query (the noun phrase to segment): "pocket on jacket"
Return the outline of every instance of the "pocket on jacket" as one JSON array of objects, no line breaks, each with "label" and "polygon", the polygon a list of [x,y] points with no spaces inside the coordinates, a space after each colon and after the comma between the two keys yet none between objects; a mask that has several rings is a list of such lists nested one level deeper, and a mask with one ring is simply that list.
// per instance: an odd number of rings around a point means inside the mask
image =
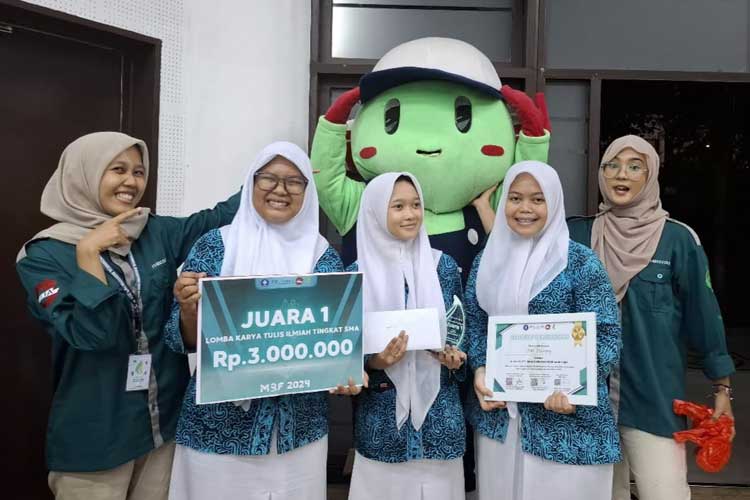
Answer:
[{"label": "pocket on jacket", "polygon": [[635,278],[638,282],[631,281],[631,286],[636,285],[639,301],[639,305],[649,311],[665,313],[673,311],[675,299],[672,284],[672,272],[670,268],[650,265],[643,269]]}]

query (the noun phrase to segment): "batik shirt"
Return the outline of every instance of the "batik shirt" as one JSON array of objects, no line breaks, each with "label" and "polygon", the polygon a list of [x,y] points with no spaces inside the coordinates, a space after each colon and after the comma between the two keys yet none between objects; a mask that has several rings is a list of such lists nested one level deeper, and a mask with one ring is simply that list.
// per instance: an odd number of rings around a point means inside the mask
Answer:
[{"label": "batik shirt", "polygon": [[[414,429],[410,416],[399,431],[396,424],[396,391],[385,371],[369,369],[369,389],[364,390],[357,398],[355,414],[355,445],[358,452],[369,459],[391,463],[423,459],[448,460],[462,457],[465,450],[465,426],[458,384],[465,376],[465,366],[454,372],[441,365],[441,383],[439,392],[419,430]],[[456,263],[449,255],[441,254],[437,270],[446,309],[450,310],[456,297],[463,302],[460,274]],[[467,339],[465,335],[457,347],[466,353]],[[355,271],[359,268],[355,261],[346,271]],[[365,367],[370,356],[365,357]]]},{"label": "batik shirt", "polygon": [[[621,460],[619,438],[608,394],[607,377],[619,360],[621,331],[616,300],[609,278],[597,256],[588,248],[571,241],[569,246],[568,265],[550,284],[530,301],[528,307],[529,314],[546,314],[588,312],[596,312],[597,332],[597,406],[578,406],[573,414],[565,415],[546,410],[541,403],[518,403],[521,421],[521,439],[523,451],[551,461],[576,465],[613,463]],[[476,294],[476,278],[482,254],[478,254],[470,274],[466,292],[470,366],[475,370],[486,364],[488,314],[478,305]],[[469,420],[480,434],[498,441],[504,441],[509,425],[508,410],[501,409],[485,412],[481,408],[475,394],[470,394],[467,403],[467,412]]]},{"label": "batik shirt", "polygon": [[[269,454],[273,429],[277,428],[277,451],[281,454],[295,449],[324,437],[328,431],[328,414],[327,391],[320,392],[254,399],[247,411],[231,402],[201,405],[196,405],[196,378],[193,374],[185,394],[177,426],[176,443],[206,453],[242,455],[264,455]],[[183,271],[206,273],[209,277],[220,275],[224,254],[224,244],[219,230],[213,230],[204,235],[194,246],[185,263]],[[175,352],[187,353],[180,332],[179,305],[175,300],[165,331],[166,342]],[[341,272],[343,267],[340,257],[330,246],[319,259],[313,273]]]}]

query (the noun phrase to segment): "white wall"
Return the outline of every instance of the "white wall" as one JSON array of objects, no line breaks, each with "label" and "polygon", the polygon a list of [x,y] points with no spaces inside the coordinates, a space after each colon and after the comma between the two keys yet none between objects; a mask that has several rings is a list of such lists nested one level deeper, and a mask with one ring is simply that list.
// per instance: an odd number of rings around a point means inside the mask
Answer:
[{"label": "white wall", "polygon": [[305,0],[267,0],[263,1],[229,0],[216,1],[188,0],[186,4],[186,151],[187,167],[182,208],[185,214],[207,206],[237,190],[251,161],[262,147],[275,140],[289,140],[307,150],[311,4]]},{"label": "white wall", "polygon": [[310,26],[310,0],[30,0],[35,4],[161,39],[162,49],[159,150],[159,182],[157,192],[157,211],[162,214],[186,214],[212,205],[237,190],[242,183],[243,173],[258,150],[273,140],[287,139],[306,149],[308,114]]}]

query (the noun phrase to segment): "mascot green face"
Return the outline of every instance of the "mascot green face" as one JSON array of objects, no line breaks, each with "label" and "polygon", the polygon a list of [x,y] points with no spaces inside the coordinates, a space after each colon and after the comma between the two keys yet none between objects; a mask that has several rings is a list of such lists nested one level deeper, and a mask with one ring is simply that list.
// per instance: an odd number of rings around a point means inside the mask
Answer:
[{"label": "mascot green face", "polygon": [[460,83],[433,80],[412,82],[389,88],[376,96],[361,108],[352,126],[351,137],[352,158],[359,172],[367,180],[386,172],[408,171],[416,176],[422,187],[426,209],[437,214],[457,211],[469,204],[477,196],[501,180],[513,162],[515,137],[511,118],[503,101]]},{"label": "mascot green face", "polygon": [[[342,256],[345,263],[353,262],[357,258],[352,229],[356,224],[367,182],[347,176],[350,159],[365,181],[387,172],[407,172],[416,177],[423,191],[424,223],[431,245],[454,258],[466,279],[490,225],[489,213],[497,207],[500,190],[488,191],[502,182],[511,164],[525,160],[546,161],[550,139],[548,118],[543,96],[537,94],[535,102],[524,93],[503,85],[492,62],[476,48],[462,41],[437,37],[428,37],[404,43],[390,50],[377,62],[372,71],[362,76],[358,86],[340,95],[318,122],[310,154],[312,163],[317,170],[315,181],[320,206],[343,238]],[[346,126],[351,111],[357,102],[363,103],[356,117]],[[511,108],[520,125],[518,137],[509,112]]]}]

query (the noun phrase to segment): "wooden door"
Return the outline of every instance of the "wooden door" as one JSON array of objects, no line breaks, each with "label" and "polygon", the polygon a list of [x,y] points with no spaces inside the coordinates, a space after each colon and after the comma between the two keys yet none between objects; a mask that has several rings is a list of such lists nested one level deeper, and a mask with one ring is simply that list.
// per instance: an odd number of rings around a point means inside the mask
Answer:
[{"label": "wooden door", "polygon": [[[147,59],[125,44],[113,43],[112,32],[103,37],[92,23],[82,26],[71,17],[12,2],[0,4],[0,150],[3,160],[3,178],[0,184],[0,217],[5,232],[0,241],[0,260],[6,278],[2,293],[2,347],[0,351],[0,378],[3,382],[1,419],[4,449],[2,455],[3,499],[51,498],[47,487],[44,448],[48,412],[52,394],[50,339],[27,312],[25,295],[14,268],[16,254],[25,241],[52,222],[39,212],[41,191],[57,165],[62,149],[77,137],[94,131],[111,130],[134,133],[134,109],[152,105],[133,91],[133,79],[143,80],[144,71],[153,82],[157,67],[146,68],[137,63]],[[156,129],[156,116],[149,110],[138,117],[151,116],[151,123],[141,127],[147,141],[155,139],[148,134]],[[145,201],[153,205],[154,187]],[[158,41],[150,48],[158,50]]]}]

